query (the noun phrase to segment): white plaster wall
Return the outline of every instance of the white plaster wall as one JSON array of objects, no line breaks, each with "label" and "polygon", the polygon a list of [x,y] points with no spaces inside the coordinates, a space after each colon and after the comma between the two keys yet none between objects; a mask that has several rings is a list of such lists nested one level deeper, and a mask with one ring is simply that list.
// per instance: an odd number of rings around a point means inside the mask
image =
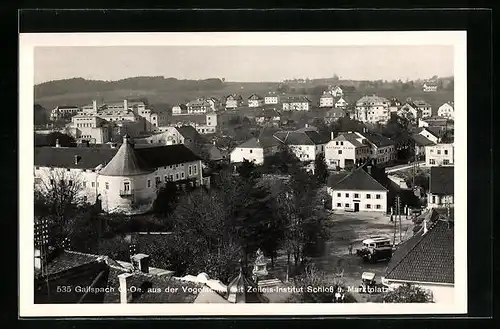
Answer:
[{"label": "white plaster wall", "polygon": [[[346,209],[345,204],[349,204],[349,209],[354,209],[354,204],[355,202],[360,204],[359,211],[366,211],[387,212],[387,191],[365,191],[343,190],[335,190],[330,188],[329,192],[332,198],[332,209],[336,209],[341,210]],[[380,199],[375,198],[377,194],[380,195]],[[371,208],[367,208],[367,204],[371,204]],[[376,209],[376,205],[380,205],[380,209]],[[367,198],[367,194],[369,194],[371,198]],[[357,197],[354,195],[357,194]],[[340,206],[338,205],[340,202]]]},{"label": "white plaster wall", "polygon": [[265,104],[278,104],[278,97],[276,96],[266,96],[265,99]]},{"label": "white plaster wall", "polygon": [[[426,166],[435,166],[446,165],[442,162],[445,160],[448,160],[448,165],[454,165],[454,148],[452,144],[438,144],[433,146],[426,146],[425,149]],[[431,160],[435,160],[433,164],[431,164]],[[439,150],[440,154],[437,154]],[[447,154],[444,152],[447,151]]]},{"label": "white plaster wall", "polygon": [[243,162],[245,158],[249,161],[253,161],[256,164],[263,164],[264,162],[264,150],[261,148],[239,148],[237,147],[231,152],[230,157],[230,161],[233,162]]}]

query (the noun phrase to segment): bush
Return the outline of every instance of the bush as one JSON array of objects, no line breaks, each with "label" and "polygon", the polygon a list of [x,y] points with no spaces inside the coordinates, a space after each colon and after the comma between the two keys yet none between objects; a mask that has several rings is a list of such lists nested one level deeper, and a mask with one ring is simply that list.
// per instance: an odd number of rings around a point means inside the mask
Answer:
[{"label": "bush", "polygon": [[433,301],[432,293],[428,290],[422,288],[416,285],[407,283],[402,285],[395,289],[384,294],[382,298],[384,303],[429,303]]}]

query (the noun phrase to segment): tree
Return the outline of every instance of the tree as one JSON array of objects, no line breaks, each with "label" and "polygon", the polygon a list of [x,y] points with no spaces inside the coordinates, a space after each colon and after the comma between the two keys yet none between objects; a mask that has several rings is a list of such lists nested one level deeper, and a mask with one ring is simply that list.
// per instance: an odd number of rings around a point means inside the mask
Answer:
[{"label": "tree", "polygon": [[325,160],[324,154],[320,153],[316,157],[314,165],[315,165],[314,174],[318,183],[318,184],[322,185],[325,184],[328,177],[328,171],[327,166]]},{"label": "tree", "polygon": [[241,165],[237,168],[237,172],[243,180],[251,181],[253,184],[260,176],[259,171],[258,173],[255,163],[250,161],[246,159],[245,158]]},{"label": "tree", "polygon": [[56,146],[57,141],[59,142],[60,146],[65,147],[75,147],[76,145],[76,140],[71,136],[63,133],[57,132],[52,132],[47,135],[47,141],[48,145],[52,146]]},{"label": "tree", "polygon": [[44,175],[40,177],[34,188],[35,204],[35,214],[49,217],[54,224],[61,229],[66,225],[68,219],[74,211],[76,206],[83,203],[87,200],[81,193],[83,187],[81,178],[78,173],[61,169],[53,168],[55,169],[46,171]]},{"label": "tree", "polygon": [[347,290],[344,283],[342,281],[328,278],[325,272],[321,271],[313,264],[306,265],[305,271],[294,279],[293,283],[298,293],[292,296],[287,302],[310,303],[356,303],[355,299]]},{"label": "tree", "polygon": [[179,202],[180,192],[175,183],[170,181],[165,183],[165,186],[161,187],[158,192],[155,200],[153,204],[153,213],[157,215],[162,217],[166,217],[170,215],[174,210],[178,202]]},{"label": "tree", "polygon": [[433,298],[431,292],[418,286],[409,283],[405,283],[397,288],[388,292],[383,295],[383,302],[388,303],[429,303],[433,302]]}]

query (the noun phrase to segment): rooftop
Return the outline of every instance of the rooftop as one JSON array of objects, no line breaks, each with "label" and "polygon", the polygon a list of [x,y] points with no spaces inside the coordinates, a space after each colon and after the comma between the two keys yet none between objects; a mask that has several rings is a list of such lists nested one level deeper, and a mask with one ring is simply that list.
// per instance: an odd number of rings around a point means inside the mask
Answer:
[{"label": "rooftop", "polygon": [[427,232],[421,231],[398,247],[390,261],[385,275],[386,279],[401,280],[414,282],[443,283],[454,284],[454,233],[453,224],[449,225],[448,221],[444,220],[437,220],[429,227]]},{"label": "rooftop", "polygon": [[454,195],[454,166],[447,166],[445,167],[431,167],[429,183],[429,192],[433,194],[448,195]]},{"label": "rooftop", "polygon": [[144,160],[137,156],[135,152],[134,147],[129,142],[128,138],[124,137],[124,141],[113,158],[110,160],[100,172],[100,175],[107,176],[131,176],[145,174],[152,172],[151,167],[148,166]]},{"label": "rooftop", "polygon": [[431,141],[424,136],[420,134],[414,134],[413,133],[412,138],[416,144],[420,146],[424,146],[435,145],[435,143]]},{"label": "rooftop", "polygon": [[369,174],[365,171],[363,167],[359,167],[348,174],[343,178],[339,180],[340,176],[336,176],[328,179],[328,186],[334,190],[350,190],[383,191],[389,191],[384,186]]}]

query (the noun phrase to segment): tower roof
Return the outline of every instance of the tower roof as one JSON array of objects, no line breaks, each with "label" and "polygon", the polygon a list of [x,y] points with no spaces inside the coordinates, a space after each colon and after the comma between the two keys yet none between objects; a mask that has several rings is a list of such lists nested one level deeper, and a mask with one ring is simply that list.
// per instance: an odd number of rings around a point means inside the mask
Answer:
[{"label": "tower roof", "polygon": [[127,134],[123,138],[123,143],[115,155],[107,165],[100,171],[100,175],[109,176],[131,176],[145,174],[152,172],[136,154],[133,147],[130,143]]}]

